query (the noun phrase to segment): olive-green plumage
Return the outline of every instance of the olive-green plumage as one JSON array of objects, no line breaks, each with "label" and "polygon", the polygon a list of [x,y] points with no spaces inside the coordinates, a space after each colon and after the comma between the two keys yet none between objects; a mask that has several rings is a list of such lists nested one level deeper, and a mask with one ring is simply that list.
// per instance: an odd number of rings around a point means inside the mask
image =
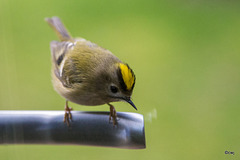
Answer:
[{"label": "olive-green plumage", "polygon": [[[133,72],[129,67],[129,66],[123,63],[114,55],[110,51],[103,48],[93,43],[82,38],[72,38],[58,17],[54,17],[50,18],[45,19],[58,35],[60,41],[52,41],[50,45],[51,46],[52,60],[52,79],[55,90],[62,96],[67,100],[71,101],[78,104],[85,105],[99,105],[122,100],[126,101],[136,108],[130,99],[135,82],[135,76]],[[128,77],[130,77],[122,74],[124,73],[132,73],[130,85],[124,83],[129,82]],[[124,70],[130,70],[128,71],[121,72],[121,65]],[[128,90],[125,89],[124,86],[128,86]]]}]

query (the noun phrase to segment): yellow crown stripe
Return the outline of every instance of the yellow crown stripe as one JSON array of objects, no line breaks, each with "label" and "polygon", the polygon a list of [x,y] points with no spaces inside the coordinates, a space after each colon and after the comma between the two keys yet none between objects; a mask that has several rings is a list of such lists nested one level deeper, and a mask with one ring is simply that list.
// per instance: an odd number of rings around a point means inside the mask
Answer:
[{"label": "yellow crown stripe", "polygon": [[131,70],[126,64],[120,63],[119,62],[119,67],[121,70],[122,77],[125,84],[127,88],[127,90],[131,90],[135,80],[135,78]]}]

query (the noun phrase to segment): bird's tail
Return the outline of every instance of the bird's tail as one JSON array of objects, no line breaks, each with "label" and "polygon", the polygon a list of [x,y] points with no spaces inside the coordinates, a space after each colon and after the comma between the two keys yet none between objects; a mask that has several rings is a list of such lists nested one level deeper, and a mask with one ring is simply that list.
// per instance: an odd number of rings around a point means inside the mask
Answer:
[{"label": "bird's tail", "polygon": [[51,17],[53,18],[45,18],[45,20],[50,26],[57,34],[57,35],[61,41],[68,41],[72,39],[71,35],[69,33],[65,27],[64,26],[60,19],[61,18],[55,17]]}]

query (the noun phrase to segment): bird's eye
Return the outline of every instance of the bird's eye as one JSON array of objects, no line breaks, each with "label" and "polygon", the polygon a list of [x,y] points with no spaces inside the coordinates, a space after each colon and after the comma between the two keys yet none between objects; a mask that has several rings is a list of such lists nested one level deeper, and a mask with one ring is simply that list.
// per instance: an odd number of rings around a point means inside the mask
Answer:
[{"label": "bird's eye", "polygon": [[112,93],[117,93],[118,92],[118,88],[115,86],[110,86],[110,89]]}]

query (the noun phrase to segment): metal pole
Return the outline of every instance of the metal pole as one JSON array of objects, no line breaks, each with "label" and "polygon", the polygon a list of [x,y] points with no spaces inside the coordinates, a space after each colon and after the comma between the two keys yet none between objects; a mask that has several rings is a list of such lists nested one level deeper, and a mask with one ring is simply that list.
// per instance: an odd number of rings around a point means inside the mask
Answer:
[{"label": "metal pole", "polygon": [[55,144],[86,145],[99,146],[123,148],[134,149],[141,149],[145,148],[144,120],[142,115],[135,113],[117,112],[118,123],[115,127],[109,120],[109,112],[88,112],[72,111],[73,121],[71,121],[70,127],[63,123],[64,111],[0,111],[0,145],[3,144]]}]

